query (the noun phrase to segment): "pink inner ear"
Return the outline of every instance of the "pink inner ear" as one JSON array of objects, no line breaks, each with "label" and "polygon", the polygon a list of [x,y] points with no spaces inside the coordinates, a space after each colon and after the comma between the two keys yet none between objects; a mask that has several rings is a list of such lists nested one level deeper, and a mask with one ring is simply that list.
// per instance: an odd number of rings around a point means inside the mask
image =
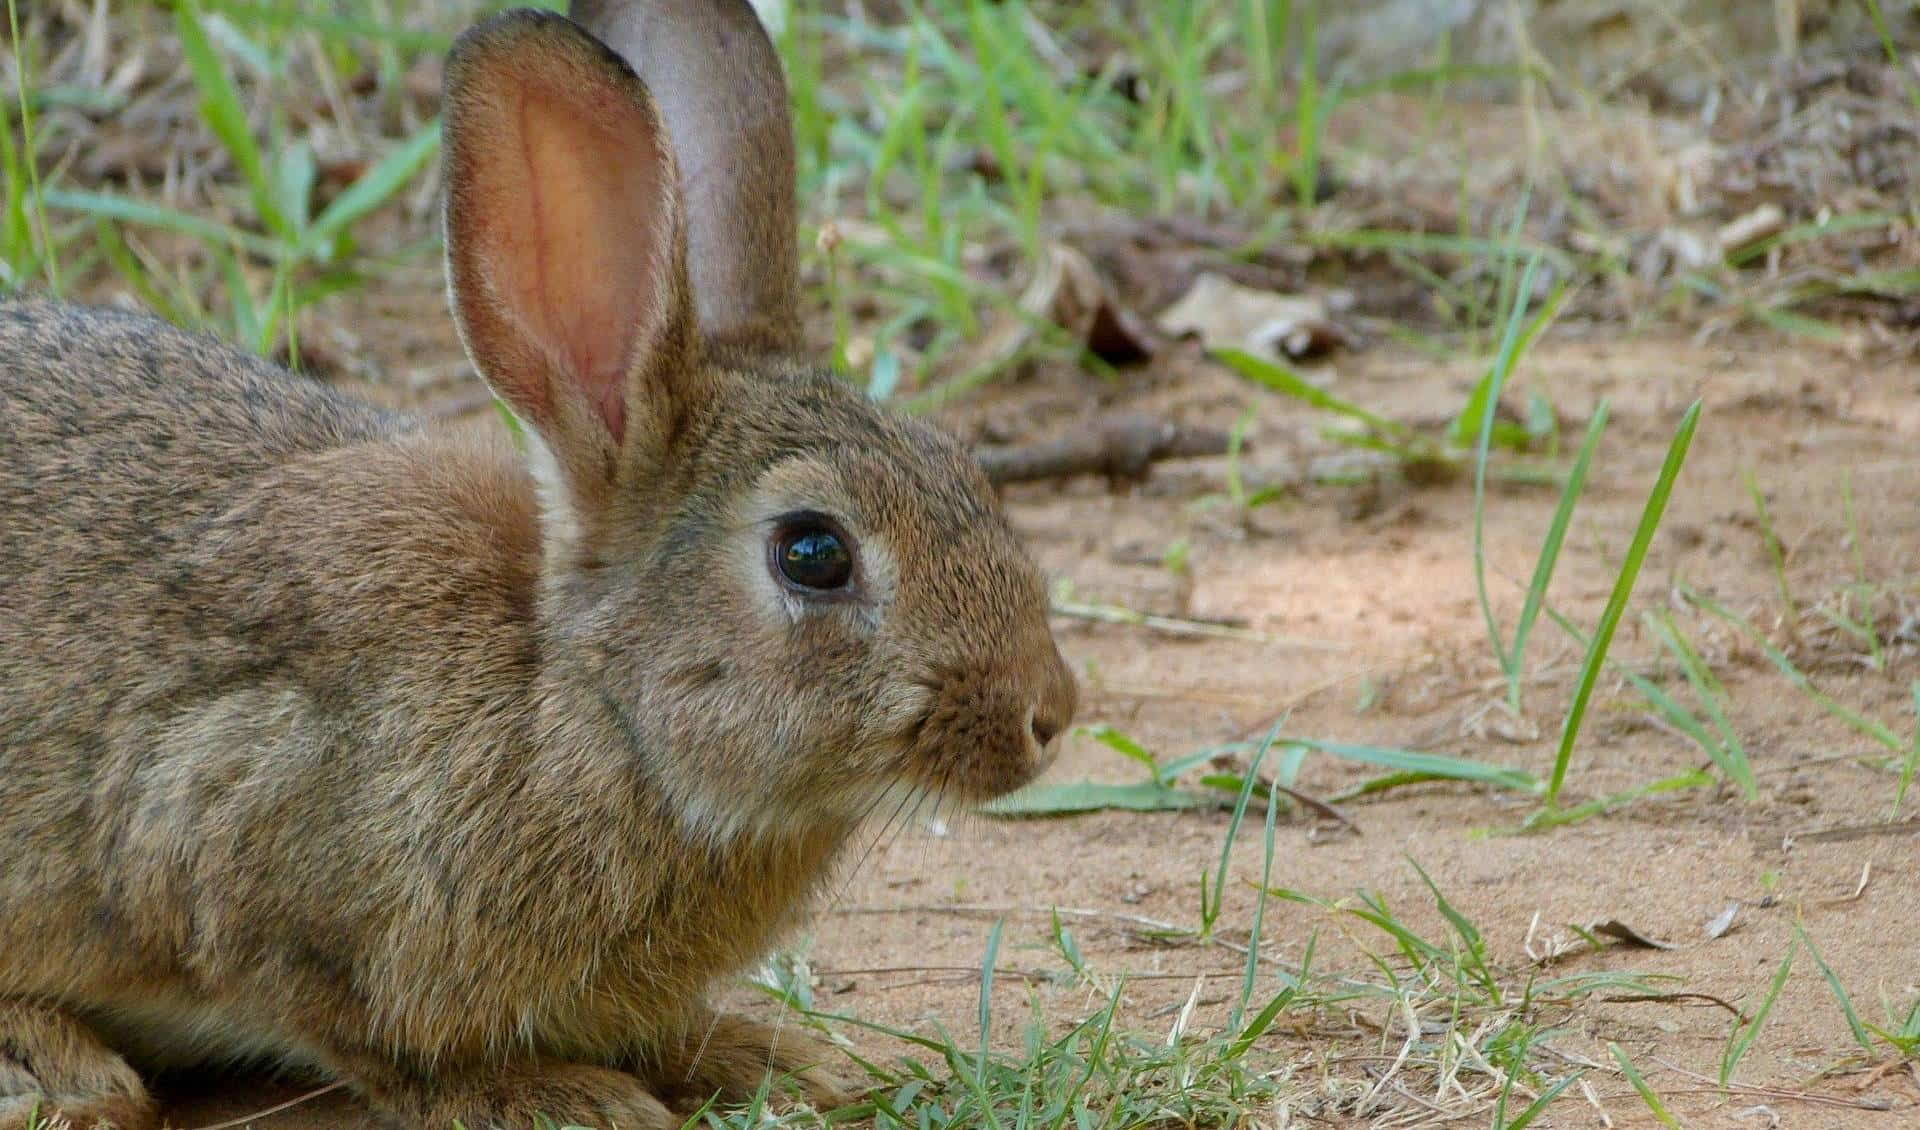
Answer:
[{"label": "pink inner ear", "polygon": [[658,324],[664,313],[668,256],[661,252],[671,205],[661,183],[655,122],[629,99],[610,89],[563,90],[532,80],[511,93],[499,116],[497,136],[477,139],[480,213],[474,234],[484,248],[492,289],[504,312],[551,363],[554,386],[538,390],[531,405],[536,414],[554,411],[553,400],[577,398],[600,416],[616,445],[625,438],[627,386],[641,324]]}]

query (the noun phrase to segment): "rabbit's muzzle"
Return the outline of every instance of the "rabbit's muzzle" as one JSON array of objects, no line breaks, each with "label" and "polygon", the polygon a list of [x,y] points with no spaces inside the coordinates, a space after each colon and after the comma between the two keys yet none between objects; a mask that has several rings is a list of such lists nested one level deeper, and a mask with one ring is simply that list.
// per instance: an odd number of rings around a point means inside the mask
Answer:
[{"label": "rabbit's muzzle", "polygon": [[1071,723],[1077,707],[1077,685],[1063,658],[1049,641],[1040,671],[1015,678],[992,668],[951,672],[937,682],[931,705],[921,721],[912,748],[911,776],[935,791],[977,803],[1010,792],[1030,782],[1050,765],[1059,748],[1059,737]]}]

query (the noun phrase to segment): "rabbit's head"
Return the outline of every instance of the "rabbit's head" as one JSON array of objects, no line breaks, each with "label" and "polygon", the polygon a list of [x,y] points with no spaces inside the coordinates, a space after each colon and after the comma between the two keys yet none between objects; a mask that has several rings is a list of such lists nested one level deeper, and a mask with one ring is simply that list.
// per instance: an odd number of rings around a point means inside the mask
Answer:
[{"label": "rabbit's head", "polygon": [[1075,709],[1075,684],[1051,637],[1045,588],[973,460],[946,434],[887,412],[804,357],[796,297],[792,140],[778,61],[746,0],[671,0],[655,4],[579,3],[576,11],[594,34],[552,13],[513,11],[463,35],[448,61],[445,115],[448,265],[456,319],[477,368],[522,423],[543,502],[542,657],[554,702],[600,717],[614,756],[630,756],[641,787],[666,800],[691,836],[716,842],[856,819],[888,797],[927,792],[973,802],[1019,787],[1043,768]]}]

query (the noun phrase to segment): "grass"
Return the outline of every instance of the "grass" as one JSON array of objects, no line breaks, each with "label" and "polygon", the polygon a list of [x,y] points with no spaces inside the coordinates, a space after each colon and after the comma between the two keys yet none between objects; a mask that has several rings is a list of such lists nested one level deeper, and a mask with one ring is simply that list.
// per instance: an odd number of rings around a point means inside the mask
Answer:
[{"label": "grass", "polygon": [[[942,1030],[930,1036],[824,1010],[797,992],[782,995],[807,1018],[904,1049],[902,1056],[864,1061],[878,1088],[865,1105],[833,1114],[833,1120],[871,1119],[875,1126],[1054,1128],[1261,1124],[1283,1109],[1320,1117],[1374,1117],[1399,1107],[1394,1089],[1434,1093],[1452,1118],[1487,1109],[1498,1127],[1528,1126],[1591,1069],[1573,1068],[1559,1049],[1565,1021],[1599,994],[1658,992],[1662,978],[1606,974],[1550,976],[1508,967],[1494,958],[1484,934],[1416,863],[1410,865],[1430,893],[1441,933],[1425,929],[1373,891],[1335,900],[1261,883],[1254,928],[1269,896],[1321,917],[1295,963],[1281,962],[1249,943],[1230,1011],[1209,1024],[1198,1020],[1205,977],[1196,980],[1163,1036],[1121,1027],[1130,975],[1097,969],[1054,915],[1055,987],[1087,989],[1073,1017],[1052,1017],[1043,1002],[1064,995],[1031,993],[1012,1052],[964,1040]],[[983,1033],[1008,1026],[995,1007],[996,967],[1005,935],[996,921],[984,940],[976,1022]],[[1323,929],[1362,955],[1361,970],[1334,974],[1317,965]],[[715,1114],[716,1125],[757,1126],[782,1115],[753,1110]],[[1219,948],[1225,939],[1198,929],[1176,942],[1195,951]],[[1261,836],[1268,870],[1276,847],[1271,807]],[[1268,1047],[1277,1036],[1306,1054],[1276,1059]],[[1378,1059],[1374,1046],[1389,1050],[1386,1074],[1362,1070]],[[1380,1040],[1337,1035],[1357,1021]],[[816,1116],[801,1111],[783,1116],[805,1125]]]},{"label": "grass", "polygon": [[[1456,63],[1446,56],[1362,83],[1322,65],[1318,5],[1278,0],[1199,0],[1170,22],[1111,23],[1095,7],[978,0],[917,0],[898,21],[876,23],[819,0],[780,5],[809,225],[834,231],[821,291],[857,284],[862,310],[856,327],[834,298],[837,351],[865,384],[937,406],[943,385],[964,389],[1036,360],[1074,361],[1081,347],[1057,332],[1039,334],[1011,356],[975,358],[968,347],[990,324],[1023,317],[1010,298],[1064,220],[1096,210],[1269,216],[1256,245],[1284,238],[1334,258],[1379,259],[1443,298],[1460,341],[1435,346],[1480,351],[1499,339],[1528,261],[1548,267],[1558,295],[1580,280],[1613,278],[1619,264],[1526,233],[1542,211],[1565,203],[1528,190],[1499,221],[1477,222],[1465,206],[1471,161],[1460,160],[1462,218],[1451,232],[1395,228],[1322,216],[1323,184],[1356,156],[1347,139],[1381,99],[1421,99],[1434,120],[1456,87],[1551,80],[1530,67]],[[139,33],[177,49],[214,147],[189,191],[83,184],[63,165],[41,184],[45,164],[77,141],[66,116],[51,136],[35,129],[33,107],[72,83],[27,98],[33,52],[15,70],[20,126],[0,156],[10,189],[0,242],[7,287],[61,289],[61,275],[89,290],[111,277],[175,320],[208,326],[265,351],[298,333],[302,313],[380,272],[357,237],[361,220],[411,194],[433,161],[433,122],[352,130],[362,171],[350,190],[316,212],[316,134],[286,111],[301,89],[342,90],[372,76],[373,96],[333,102],[390,120],[400,81],[418,60],[438,55],[461,24],[492,4],[451,5],[435,14],[406,12],[384,0],[355,0],[324,13],[270,0],[188,0],[143,12]],[[1818,216],[1734,253],[1735,276],[1704,276],[1684,285],[1720,293],[1732,309],[1764,308],[1812,322],[1822,296],[1873,295],[1900,302],[1915,292],[1912,271],[1866,268],[1762,301],[1738,287],[1738,270],[1773,256],[1820,252],[1828,242],[1884,232],[1912,218],[1896,209]],[[1013,251],[1011,266],[982,272],[981,256],[999,247]],[[182,249],[161,235],[187,239],[188,270],[176,268]],[[1088,60],[1075,54],[1088,41],[1108,49]]]},{"label": "grass", "polygon": [[[1331,763],[1365,767],[1331,802],[1362,802],[1417,785],[1485,791],[1538,833],[1718,782],[1748,805],[1763,803],[1761,749],[1706,640],[1710,629],[1747,641],[1787,691],[1867,743],[1897,819],[1920,767],[1920,681],[1906,680],[1915,720],[1887,721],[1829,691],[1804,661],[1792,626],[1817,616],[1890,673],[1900,660],[1878,616],[1850,488],[1842,508],[1856,568],[1842,600],[1795,602],[1784,548],[1757,482],[1752,488],[1787,640],[1684,583],[1664,608],[1634,597],[1702,415],[1698,402],[1662,426],[1671,441],[1591,626],[1574,623],[1553,601],[1592,484],[1621,466],[1607,401],[1590,411],[1578,447],[1562,452],[1552,388],[1522,379],[1531,350],[1565,318],[1613,317],[1606,294],[1634,294],[1630,316],[1691,326],[1734,318],[1791,339],[1854,341],[1853,315],[1912,302],[1920,277],[1896,251],[1914,208],[1857,194],[1837,212],[1810,190],[1779,231],[1705,265],[1640,279],[1614,246],[1653,241],[1668,220],[1613,211],[1558,170],[1503,183],[1456,137],[1466,88],[1526,84],[1569,106],[1593,94],[1536,66],[1458,63],[1448,45],[1392,74],[1363,81],[1321,52],[1329,8],[1290,0],[1195,0],[1165,19],[1113,20],[1103,7],[1022,0],[911,0],[885,22],[852,5],[794,0],[779,28],[795,110],[810,301],[832,334],[834,363],[875,397],[924,411],[1031,368],[1073,366],[1117,389],[1122,379],[1014,297],[1054,244],[1111,215],[1129,237],[1165,220],[1217,228],[1195,247],[1213,264],[1378,290],[1415,286],[1425,303],[1366,312],[1411,349],[1471,362],[1477,376],[1438,426],[1419,427],[1271,357],[1221,350],[1214,359],[1248,384],[1328,419],[1323,440],[1369,454],[1409,481],[1472,483],[1472,574],[1501,704],[1512,716],[1558,711],[1559,730],[1544,772],[1474,750],[1456,754],[1296,732],[1284,712],[1263,737],[1165,757],[1110,723],[1086,731],[1130,766],[1128,781],[1047,782],[992,806],[1003,817],[1119,812],[1226,821],[1219,851],[1195,863],[1194,919],[1132,934],[1130,942],[1229,958],[1225,1009],[1204,1004],[1200,983],[1160,1032],[1129,1001],[1134,969],[1102,967],[1055,913],[1049,986],[1077,989],[1080,1006],[1035,992],[1020,1020],[995,1007],[1008,937],[997,925],[985,938],[975,1032],[962,1039],[831,1016],[906,1053],[871,1065],[883,1088],[853,1117],[903,1129],[1268,1124],[1283,1110],[1368,1119],[1426,1104],[1510,1130],[1543,1122],[1578,1083],[1615,1074],[1663,1125],[1678,1121],[1621,1047],[1577,1065],[1562,1025],[1605,993],[1652,988],[1636,977],[1515,965],[1417,863],[1425,904],[1406,914],[1375,890],[1333,897],[1275,884],[1278,825],[1304,775]],[[197,0],[133,7],[100,34],[158,52],[148,79],[117,89],[56,48],[48,9],[8,0],[12,99],[0,127],[0,291],[134,298],[165,316],[301,362],[313,326],[351,323],[355,306],[437,253],[430,208],[438,134],[432,98],[408,83],[484,5]],[[1800,949],[1817,966],[1861,1056],[1916,1055],[1920,1005],[1862,1009],[1804,932],[1725,1042],[1719,1082],[1726,1087],[1760,1042]],[[1595,796],[1580,794],[1573,759],[1594,710],[1632,707],[1661,721],[1696,763]],[[1557,491],[1511,623],[1484,532],[1507,486]],[[157,140],[164,171],[88,171],[114,120],[170,99],[188,124]],[[1248,630],[1063,598],[1063,614],[1228,642],[1271,643]],[[1236,513],[1293,503],[1293,492],[1241,480],[1244,440],[1278,413],[1264,399],[1235,426],[1227,499]],[[1428,125],[1418,160],[1380,149],[1367,127],[1411,99]],[[1570,680],[1542,673],[1535,628],[1545,614],[1581,653]],[[1283,906],[1315,921],[1291,962],[1265,937]],[[1438,184],[1446,222],[1408,216],[1398,189]],[[811,1118],[758,1105],[705,1119],[741,1127]],[[1034,329],[1011,353],[982,355],[975,346],[1012,321]],[[1906,61],[1896,25],[1867,0],[1885,57]],[[784,997],[825,1018],[797,978]],[[1190,574],[1205,562],[1182,538],[1177,567]],[[1235,852],[1258,825],[1259,866]],[[1902,71],[1900,90],[1920,107],[1920,85]],[[1505,410],[1525,384],[1525,411]]]}]

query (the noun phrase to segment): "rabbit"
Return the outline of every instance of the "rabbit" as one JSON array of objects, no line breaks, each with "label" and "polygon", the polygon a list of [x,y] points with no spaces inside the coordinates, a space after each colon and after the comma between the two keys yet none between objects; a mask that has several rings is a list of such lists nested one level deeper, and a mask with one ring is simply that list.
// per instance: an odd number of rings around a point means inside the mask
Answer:
[{"label": "rabbit", "polygon": [[341,1081],[389,1125],[475,1129],[557,1123],[662,1130],[708,1100],[749,1098],[775,1072],[823,1109],[860,1090],[821,1041],[713,1008],[707,997],[802,923],[869,814],[920,796],[972,804],[1019,787],[1047,767],[1076,711],[1076,683],[1051,634],[1045,586],[975,463],[947,434],[879,407],[809,359],[799,316],[792,134],[778,57],[746,0],[581,1],[572,14],[511,10],[462,33],[446,63],[444,225],[450,305],[470,360],[524,428],[524,455],[502,427],[469,436],[370,406],[207,339],[132,313],[28,301],[0,304],[0,1130],[42,1120],[143,1130],[159,1119],[147,1080],[192,1064],[244,1063]]}]

